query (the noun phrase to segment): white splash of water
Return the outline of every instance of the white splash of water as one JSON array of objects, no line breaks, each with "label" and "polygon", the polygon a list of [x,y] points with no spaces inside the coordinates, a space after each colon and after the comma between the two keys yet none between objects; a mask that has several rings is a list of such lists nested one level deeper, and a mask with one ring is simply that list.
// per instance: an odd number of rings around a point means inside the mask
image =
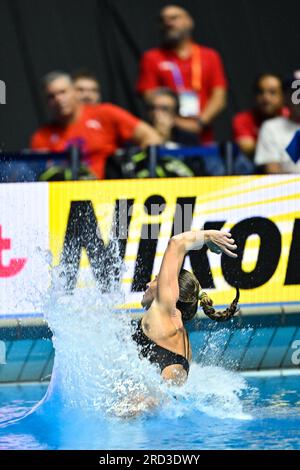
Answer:
[{"label": "white splash of water", "polygon": [[51,386],[51,397],[58,387],[65,406],[98,412],[121,417],[130,417],[149,409],[160,402],[163,397],[163,391],[164,385],[155,367],[146,360],[141,360],[138,356],[138,352],[135,344],[131,338],[133,330],[130,317],[124,312],[115,313],[115,306],[123,302],[120,283],[116,281],[110,282],[110,293],[102,293],[89,272],[84,277],[84,288],[77,287],[71,295],[67,295],[64,288],[64,281],[58,268],[53,271],[53,282],[45,306],[45,315],[54,334],[53,341],[55,349],[55,362],[52,380],[55,386]]},{"label": "white splash of water", "polygon": [[248,390],[248,386],[246,380],[240,375],[235,372],[226,370],[220,367],[212,366],[201,366],[198,364],[192,364],[190,371],[189,379],[186,383],[176,394],[183,399],[188,397],[190,404],[193,408],[210,416],[222,419],[229,418],[243,420],[251,419],[251,416],[243,411],[243,403],[241,397],[242,393]]},{"label": "white splash of water", "polygon": [[85,277],[84,288],[77,287],[72,295],[66,295],[59,270],[53,269],[53,281],[45,306],[45,315],[54,333],[55,361],[51,387],[47,399],[53,398],[58,389],[63,401],[64,406],[87,411],[93,410],[102,415],[126,418],[135,417],[148,412],[163,412],[169,417],[176,418],[192,413],[196,410],[218,418],[248,419],[249,415],[243,412],[240,396],[247,387],[245,380],[237,374],[218,367],[202,367],[196,364],[192,364],[188,381],[183,387],[169,387],[162,381],[156,367],[150,364],[147,360],[139,358],[135,343],[131,340],[132,330],[131,318],[124,312],[115,313],[115,306],[123,301],[119,282],[113,282],[109,293],[101,293],[90,274]]}]

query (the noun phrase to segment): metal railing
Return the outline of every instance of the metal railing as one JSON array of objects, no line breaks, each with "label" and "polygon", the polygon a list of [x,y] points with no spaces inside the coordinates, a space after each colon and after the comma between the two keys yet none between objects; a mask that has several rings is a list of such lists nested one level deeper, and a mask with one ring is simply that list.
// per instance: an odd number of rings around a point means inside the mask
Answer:
[{"label": "metal railing", "polygon": [[[224,165],[226,175],[232,175],[234,172],[234,160],[236,153],[236,146],[231,142],[227,142],[223,144],[216,144],[193,147],[182,146],[177,148],[170,148],[167,146],[150,146],[147,150],[147,164],[150,178],[156,178],[156,168],[160,160],[164,157],[172,157],[181,160],[187,161],[191,158],[208,159],[217,156]],[[23,162],[30,167],[30,163],[40,162],[42,167],[43,162],[46,170],[46,162],[52,160],[55,162],[66,162],[71,172],[71,180],[78,180],[79,173],[82,157],[81,149],[78,146],[74,145],[64,152],[54,153],[31,151],[27,150],[18,152],[0,152],[0,161],[9,164],[16,162]]]},{"label": "metal railing", "polygon": [[71,180],[78,180],[79,171],[81,159],[81,149],[77,146],[74,145],[69,147],[69,149],[63,152],[41,152],[25,150],[20,152],[0,152],[0,162],[10,164],[17,162],[23,162],[30,165],[31,162],[44,162],[46,165],[46,161],[51,160],[60,162],[66,162],[68,167],[71,171]]},{"label": "metal railing", "polygon": [[150,176],[151,178],[155,177],[155,169],[159,161],[163,157],[175,157],[181,160],[186,160],[197,157],[204,159],[213,157],[217,157],[223,160],[225,168],[226,175],[233,175],[234,161],[236,153],[236,147],[234,143],[230,142],[226,142],[223,144],[215,144],[192,147],[183,146],[176,148],[170,148],[166,146],[151,146],[148,148],[149,170]]}]

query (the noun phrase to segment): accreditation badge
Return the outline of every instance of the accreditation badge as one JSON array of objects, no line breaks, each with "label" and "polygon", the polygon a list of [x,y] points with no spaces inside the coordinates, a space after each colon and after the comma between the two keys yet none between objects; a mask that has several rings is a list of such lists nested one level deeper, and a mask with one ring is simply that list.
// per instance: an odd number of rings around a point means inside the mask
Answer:
[{"label": "accreditation badge", "polygon": [[179,93],[179,105],[180,103],[179,112],[180,116],[185,117],[196,117],[200,115],[201,108],[200,107],[200,102],[199,95],[195,92],[191,90],[187,91],[184,91]]}]

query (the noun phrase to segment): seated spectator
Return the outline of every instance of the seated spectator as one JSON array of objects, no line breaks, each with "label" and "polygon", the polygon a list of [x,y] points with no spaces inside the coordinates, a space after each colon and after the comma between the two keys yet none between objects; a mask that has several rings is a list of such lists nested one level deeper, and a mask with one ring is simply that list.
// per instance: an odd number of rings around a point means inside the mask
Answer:
[{"label": "seated spectator", "polygon": [[197,137],[194,133],[183,130],[176,125],[176,120],[179,110],[179,102],[178,95],[172,89],[166,88],[159,88],[155,89],[149,98],[148,105],[148,119],[150,123],[157,132],[161,136],[163,144],[167,146],[170,144],[178,144],[186,146],[190,145],[195,146],[199,145]]},{"label": "seated spectator", "polygon": [[[180,146],[197,145],[197,137],[195,134],[180,130],[176,126],[175,122],[179,107],[178,95],[173,90],[166,88],[159,88],[154,91],[148,104],[148,120],[161,137],[162,143],[165,147],[173,149]],[[128,178],[136,177],[137,178],[150,177],[148,153],[145,151],[136,151],[131,147],[129,150],[123,149],[122,153],[118,152],[113,159],[110,159],[106,168],[107,172],[106,176],[110,179],[122,176]],[[156,177],[194,176],[194,174],[191,168],[178,158],[170,156],[164,156],[158,160],[155,169],[155,173]]]},{"label": "seated spectator", "polygon": [[285,173],[300,173],[300,161],[294,163],[286,151],[286,149],[292,140],[297,130],[300,130],[300,104],[298,99],[296,99],[295,81],[300,79],[300,71],[297,71],[284,82],[284,88],[286,104],[289,111],[289,117],[278,117],[267,121],[263,124],[259,133],[255,156],[255,161],[256,165],[263,167],[263,171],[268,174]]},{"label": "seated spectator", "polygon": [[[148,111],[148,120],[161,137],[164,147],[172,149],[189,146],[199,146],[197,135],[191,132],[185,131],[177,127],[176,123],[179,107],[179,102],[178,95],[171,89],[163,87],[154,89],[149,98],[147,109]],[[200,155],[195,157],[184,158],[184,154],[179,157],[169,155],[165,155],[158,159],[155,169],[156,177],[169,177],[182,176],[186,177],[196,175],[206,175],[206,162]],[[125,173],[127,177],[149,177],[149,162],[147,152],[132,153],[130,148],[130,152],[125,152],[126,161],[123,154],[121,159],[119,154],[109,161],[109,178],[115,177],[117,171]],[[220,171],[220,164],[218,168]]]},{"label": "seated spectator", "polygon": [[64,151],[73,145],[79,146],[83,156],[83,162],[98,179],[103,178],[106,160],[121,146],[130,139],[137,145],[143,148],[152,145],[161,144],[161,139],[155,130],[149,125],[117,106],[107,103],[92,105],[84,105],[79,102],[70,76],[62,72],[50,72],[44,79],[44,89],[50,114],[52,119],[51,123],[37,130],[31,138],[31,148],[35,150],[42,150],[56,152]]},{"label": "seated spectator", "polygon": [[282,81],[280,77],[274,74],[264,73],[259,76],[255,82],[254,87],[254,105],[252,109],[240,112],[235,115],[232,121],[234,141],[239,147],[242,153],[252,159],[254,156],[259,129],[266,120],[281,116],[288,116],[288,110],[284,106],[284,98],[282,86]]},{"label": "seated spectator", "polygon": [[72,78],[75,90],[79,101],[85,104],[95,104],[100,103],[101,99],[101,89],[100,84],[96,76],[92,73],[87,70],[82,69],[72,74]]},{"label": "seated spectator", "polygon": [[214,50],[195,43],[192,38],[192,33],[194,26],[193,17],[184,9],[177,6],[170,5],[163,8],[160,13],[162,40],[161,46],[145,52],[141,60],[137,89],[147,102],[154,89],[161,87],[169,87],[178,93],[180,102],[180,115],[176,119],[176,126],[183,130],[196,133],[199,137],[200,142],[204,144],[213,142],[214,138],[212,132],[211,125],[226,105],[227,84],[222,63],[219,54]]},{"label": "seated spectator", "polygon": [[[148,104],[148,119],[151,124],[157,131],[162,138],[164,146],[171,148],[175,148],[179,146],[199,146],[198,136],[195,133],[184,130],[177,126],[176,119],[178,115],[180,105],[177,93],[171,89],[166,88],[158,88],[153,91],[149,97]],[[167,157],[160,160],[159,164],[162,169],[160,172],[163,176],[190,176],[194,175],[198,176],[206,174],[205,163],[200,156],[187,159],[183,162],[175,157]]]}]

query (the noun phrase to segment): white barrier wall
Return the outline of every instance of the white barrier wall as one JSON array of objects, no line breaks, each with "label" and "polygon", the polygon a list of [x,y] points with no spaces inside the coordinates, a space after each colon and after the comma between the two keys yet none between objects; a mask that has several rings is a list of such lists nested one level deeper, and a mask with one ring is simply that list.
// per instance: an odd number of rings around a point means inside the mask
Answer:
[{"label": "white barrier wall", "polygon": [[40,254],[49,248],[49,225],[48,184],[35,184],[0,184],[0,315],[9,315],[41,312],[40,299],[48,286],[48,269]]}]

